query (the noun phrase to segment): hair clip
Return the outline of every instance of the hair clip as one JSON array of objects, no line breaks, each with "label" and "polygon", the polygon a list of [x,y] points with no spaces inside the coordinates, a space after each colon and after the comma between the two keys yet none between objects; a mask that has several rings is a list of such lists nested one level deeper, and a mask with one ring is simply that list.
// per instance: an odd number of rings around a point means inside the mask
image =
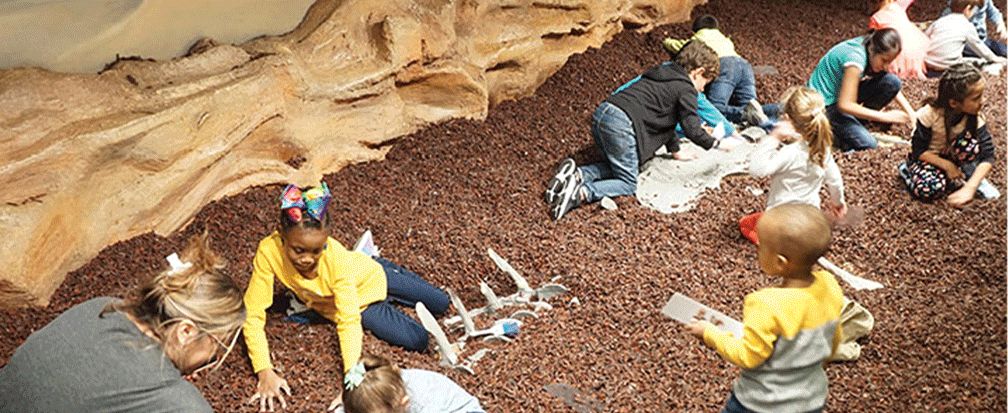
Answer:
[{"label": "hair clip", "polygon": [[363,362],[358,362],[345,374],[344,379],[344,385],[347,391],[352,390],[360,385],[364,379],[364,377],[366,370]]},{"label": "hair clip", "polygon": [[165,257],[169,264],[171,268],[168,273],[170,275],[176,274],[181,272],[193,266],[191,262],[182,262],[177,253],[173,253]]}]

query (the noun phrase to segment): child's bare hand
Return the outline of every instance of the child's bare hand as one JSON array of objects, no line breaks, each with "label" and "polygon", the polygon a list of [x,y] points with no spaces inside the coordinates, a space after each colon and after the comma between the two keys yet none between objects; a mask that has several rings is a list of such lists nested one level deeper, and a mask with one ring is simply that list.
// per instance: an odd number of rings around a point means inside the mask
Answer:
[{"label": "child's bare hand", "polygon": [[691,335],[700,339],[703,339],[704,333],[707,327],[713,327],[709,322],[705,321],[695,321],[687,326],[687,332]]},{"label": "child's bare hand", "polygon": [[910,115],[905,112],[901,110],[889,110],[882,112],[883,119],[886,123],[899,124],[909,123],[911,119]]},{"label": "child's bare hand", "polygon": [[949,179],[954,181],[959,180],[965,179],[965,175],[960,168],[950,162],[949,161],[945,171]]},{"label": "child's bare hand", "polygon": [[741,144],[740,140],[731,137],[721,138],[719,144],[718,149],[725,152],[730,152]]},{"label": "child's bare hand", "polygon": [[256,392],[250,399],[249,403],[259,402],[260,412],[270,411],[274,411],[274,398],[278,398],[282,409],[286,409],[287,405],[281,390],[286,392],[288,397],[292,394],[289,385],[286,380],[281,377],[272,369],[266,369],[258,373],[258,380]]},{"label": "child's bare hand", "polygon": [[947,199],[948,204],[954,207],[959,208],[967,204],[973,200],[975,194],[975,190],[966,186],[965,186],[949,195]]}]

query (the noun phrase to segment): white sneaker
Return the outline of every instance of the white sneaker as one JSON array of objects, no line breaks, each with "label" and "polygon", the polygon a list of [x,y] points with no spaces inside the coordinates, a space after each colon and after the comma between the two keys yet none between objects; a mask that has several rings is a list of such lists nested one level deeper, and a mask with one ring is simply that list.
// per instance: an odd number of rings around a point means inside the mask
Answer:
[{"label": "white sneaker", "polygon": [[976,193],[981,198],[987,200],[992,200],[996,199],[1000,197],[1000,193],[998,189],[986,179],[983,179],[978,186]]}]

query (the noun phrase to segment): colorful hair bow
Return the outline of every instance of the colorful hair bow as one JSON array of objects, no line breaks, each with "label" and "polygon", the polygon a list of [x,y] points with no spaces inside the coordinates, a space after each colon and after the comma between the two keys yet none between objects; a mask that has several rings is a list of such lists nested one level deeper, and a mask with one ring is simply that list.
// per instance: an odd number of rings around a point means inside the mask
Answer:
[{"label": "colorful hair bow", "polygon": [[347,390],[352,390],[361,384],[364,379],[364,377],[366,370],[363,362],[358,362],[345,374],[344,379],[344,385]]},{"label": "colorful hair bow", "polygon": [[315,220],[322,221],[329,202],[332,198],[331,193],[325,182],[320,185],[304,192],[296,185],[288,185],[284,190],[281,197],[281,209],[287,211],[288,215],[293,222],[300,222],[303,218],[302,213],[305,212]]}]

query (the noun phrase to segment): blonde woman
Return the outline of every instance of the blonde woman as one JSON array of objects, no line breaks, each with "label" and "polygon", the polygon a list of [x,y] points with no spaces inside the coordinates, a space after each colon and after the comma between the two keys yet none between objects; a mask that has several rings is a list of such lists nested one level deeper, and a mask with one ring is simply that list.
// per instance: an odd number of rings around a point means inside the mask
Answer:
[{"label": "blonde woman", "polygon": [[239,330],[245,318],[241,289],[227,276],[220,273],[218,258],[208,249],[205,235],[193,239],[173,268],[160,273],[140,289],[137,300],[125,301],[109,297],[95,298],[72,307],[41,329],[35,332],[20,346],[0,373],[0,412],[195,412],[213,412],[201,394],[185,377],[206,368],[219,366],[233,347]]}]

